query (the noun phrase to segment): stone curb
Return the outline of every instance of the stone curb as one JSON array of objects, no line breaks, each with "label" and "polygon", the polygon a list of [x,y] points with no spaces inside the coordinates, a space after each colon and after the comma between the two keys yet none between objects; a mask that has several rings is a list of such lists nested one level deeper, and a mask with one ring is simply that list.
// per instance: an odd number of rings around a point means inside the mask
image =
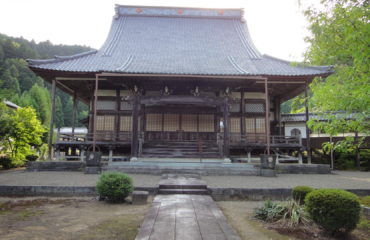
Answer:
[{"label": "stone curb", "polygon": [[[0,196],[16,196],[20,197],[27,196],[57,196],[61,197],[66,196],[64,197],[77,196],[96,196],[98,195],[95,187],[91,186],[0,186]],[[135,187],[134,190],[143,191],[148,191],[150,195],[155,195],[159,189],[156,187]]]}]

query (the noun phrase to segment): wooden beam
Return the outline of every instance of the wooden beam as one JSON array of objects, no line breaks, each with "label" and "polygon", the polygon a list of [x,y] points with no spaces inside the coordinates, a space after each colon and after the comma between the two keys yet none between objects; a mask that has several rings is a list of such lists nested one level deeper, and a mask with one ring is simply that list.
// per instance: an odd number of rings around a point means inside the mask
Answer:
[{"label": "wooden beam", "polygon": [[311,150],[310,132],[310,130],[307,124],[308,120],[309,122],[309,117],[308,100],[309,96],[308,95],[308,91],[309,85],[308,87],[308,83],[306,80],[305,89],[305,107],[306,129],[306,139],[307,157],[307,163],[310,164],[311,164],[312,157]]},{"label": "wooden beam", "polygon": [[270,111],[269,107],[268,84],[267,78],[265,78],[265,107],[266,105],[265,114],[265,125],[266,135],[267,151],[268,156],[270,153],[270,124],[269,115]]},{"label": "wooden beam", "polygon": [[[56,80],[61,81],[71,81],[69,80],[78,81],[95,81],[95,78],[91,78],[75,77],[56,77]],[[108,80],[106,78],[99,78],[99,82],[100,81]]]},{"label": "wooden beam", "polygon": [[48,160],[51,161],[52,159],[52,149],[54,129],[55,110],[56,96],[56,85],[57,81],[54,79],[52,80],[51,95],[51,104],[52,102],[51,111],[50,127],[49,131],[48,150]]},{"label": "wooden beam", "polygon": [[[305,81],[268,81],[269,84],[305,84]],[[264,84],[264,81],[256,81],[257,84]]]},{"label": "wooden beam", "polygon": [[77,95],[76,91],[74,91],[73,98],[72,116],[72,136],[74,135],[75,129],[76,116],[77,104]]},{"label": "wooden beam", "polygon": [[227,158],[229,157],[229,112],[228,101],[228,97],[225,97],[224,100],[223,109],[224,127],[224,149],[223,154],[224,152],[224,157]]},{"label": "wooden beam", "polygon": [[97,109],[98,91],[98,86],[99,76],[100,75],[96,74],[95,81],[94,102],[93,107],[94,112],[93,117],[93,152],[95,152],[96,144],[96,133],[97,113]]},{"label": "wooden beam", "polygon": [[139,119],[140,105],[140,97],[137,93],[136,95],[135,93],[133,102],[132,121],[132,128],[131,147],[131,157],[137,157],[138,155],[138,143],[139,145],[138,138]]}]

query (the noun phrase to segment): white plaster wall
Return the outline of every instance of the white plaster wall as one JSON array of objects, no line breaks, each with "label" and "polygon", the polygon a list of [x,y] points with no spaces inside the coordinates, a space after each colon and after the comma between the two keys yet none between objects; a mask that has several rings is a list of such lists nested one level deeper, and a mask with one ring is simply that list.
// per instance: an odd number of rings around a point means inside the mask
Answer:
[{"label": "white plaster wall", "polygon": [[301,136],[304,140],[306,137],[306,128],[305,123],[285,123],[285,136],[291,136],[291,130],[293,130],[295,128],[299,129],[301,132]]}]

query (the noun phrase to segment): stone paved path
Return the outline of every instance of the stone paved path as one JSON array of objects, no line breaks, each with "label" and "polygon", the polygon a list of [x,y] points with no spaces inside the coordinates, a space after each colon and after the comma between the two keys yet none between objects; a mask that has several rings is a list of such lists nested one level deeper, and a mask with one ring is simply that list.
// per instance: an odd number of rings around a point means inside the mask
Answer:
[{"label": "stone paved path", "polygon": [[172,195],[157,195],[154,200],[151,208],[147,214],[135,240],[221,240],[241,240],[228,223],[222,212],[210,196],[204,195],[185,195],[176,194]]}]

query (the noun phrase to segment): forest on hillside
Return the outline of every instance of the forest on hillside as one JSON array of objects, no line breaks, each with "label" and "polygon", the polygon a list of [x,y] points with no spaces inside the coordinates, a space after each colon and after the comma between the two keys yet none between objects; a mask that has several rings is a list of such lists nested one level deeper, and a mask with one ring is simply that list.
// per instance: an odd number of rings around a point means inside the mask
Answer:
[{"label": "forest on hillside", "polygon": [[[53,44],[49,41],[45,41],[37,43],[34,41],[29,41],[21,37],[19,38],[10,37],[0,33],[0,100],[9,100],[22,107],[30,106],[36,110],[37,116],[44,126],[48,127],[50,122],[51,112],[50,84],[46,82],[41,78],[37,76],[28,68],[26,59],[45,59],[54,57],[56,55],[65,56],[83,52],[93,49],[87,46],[71,45],[57,45]],[[72,97],[57,89],[56,108],[56,114],[55,127],[72,126]],[[87,116],[88,107],[79,101],[78,106],[76,124],[78,126],[80,120]]]}]

